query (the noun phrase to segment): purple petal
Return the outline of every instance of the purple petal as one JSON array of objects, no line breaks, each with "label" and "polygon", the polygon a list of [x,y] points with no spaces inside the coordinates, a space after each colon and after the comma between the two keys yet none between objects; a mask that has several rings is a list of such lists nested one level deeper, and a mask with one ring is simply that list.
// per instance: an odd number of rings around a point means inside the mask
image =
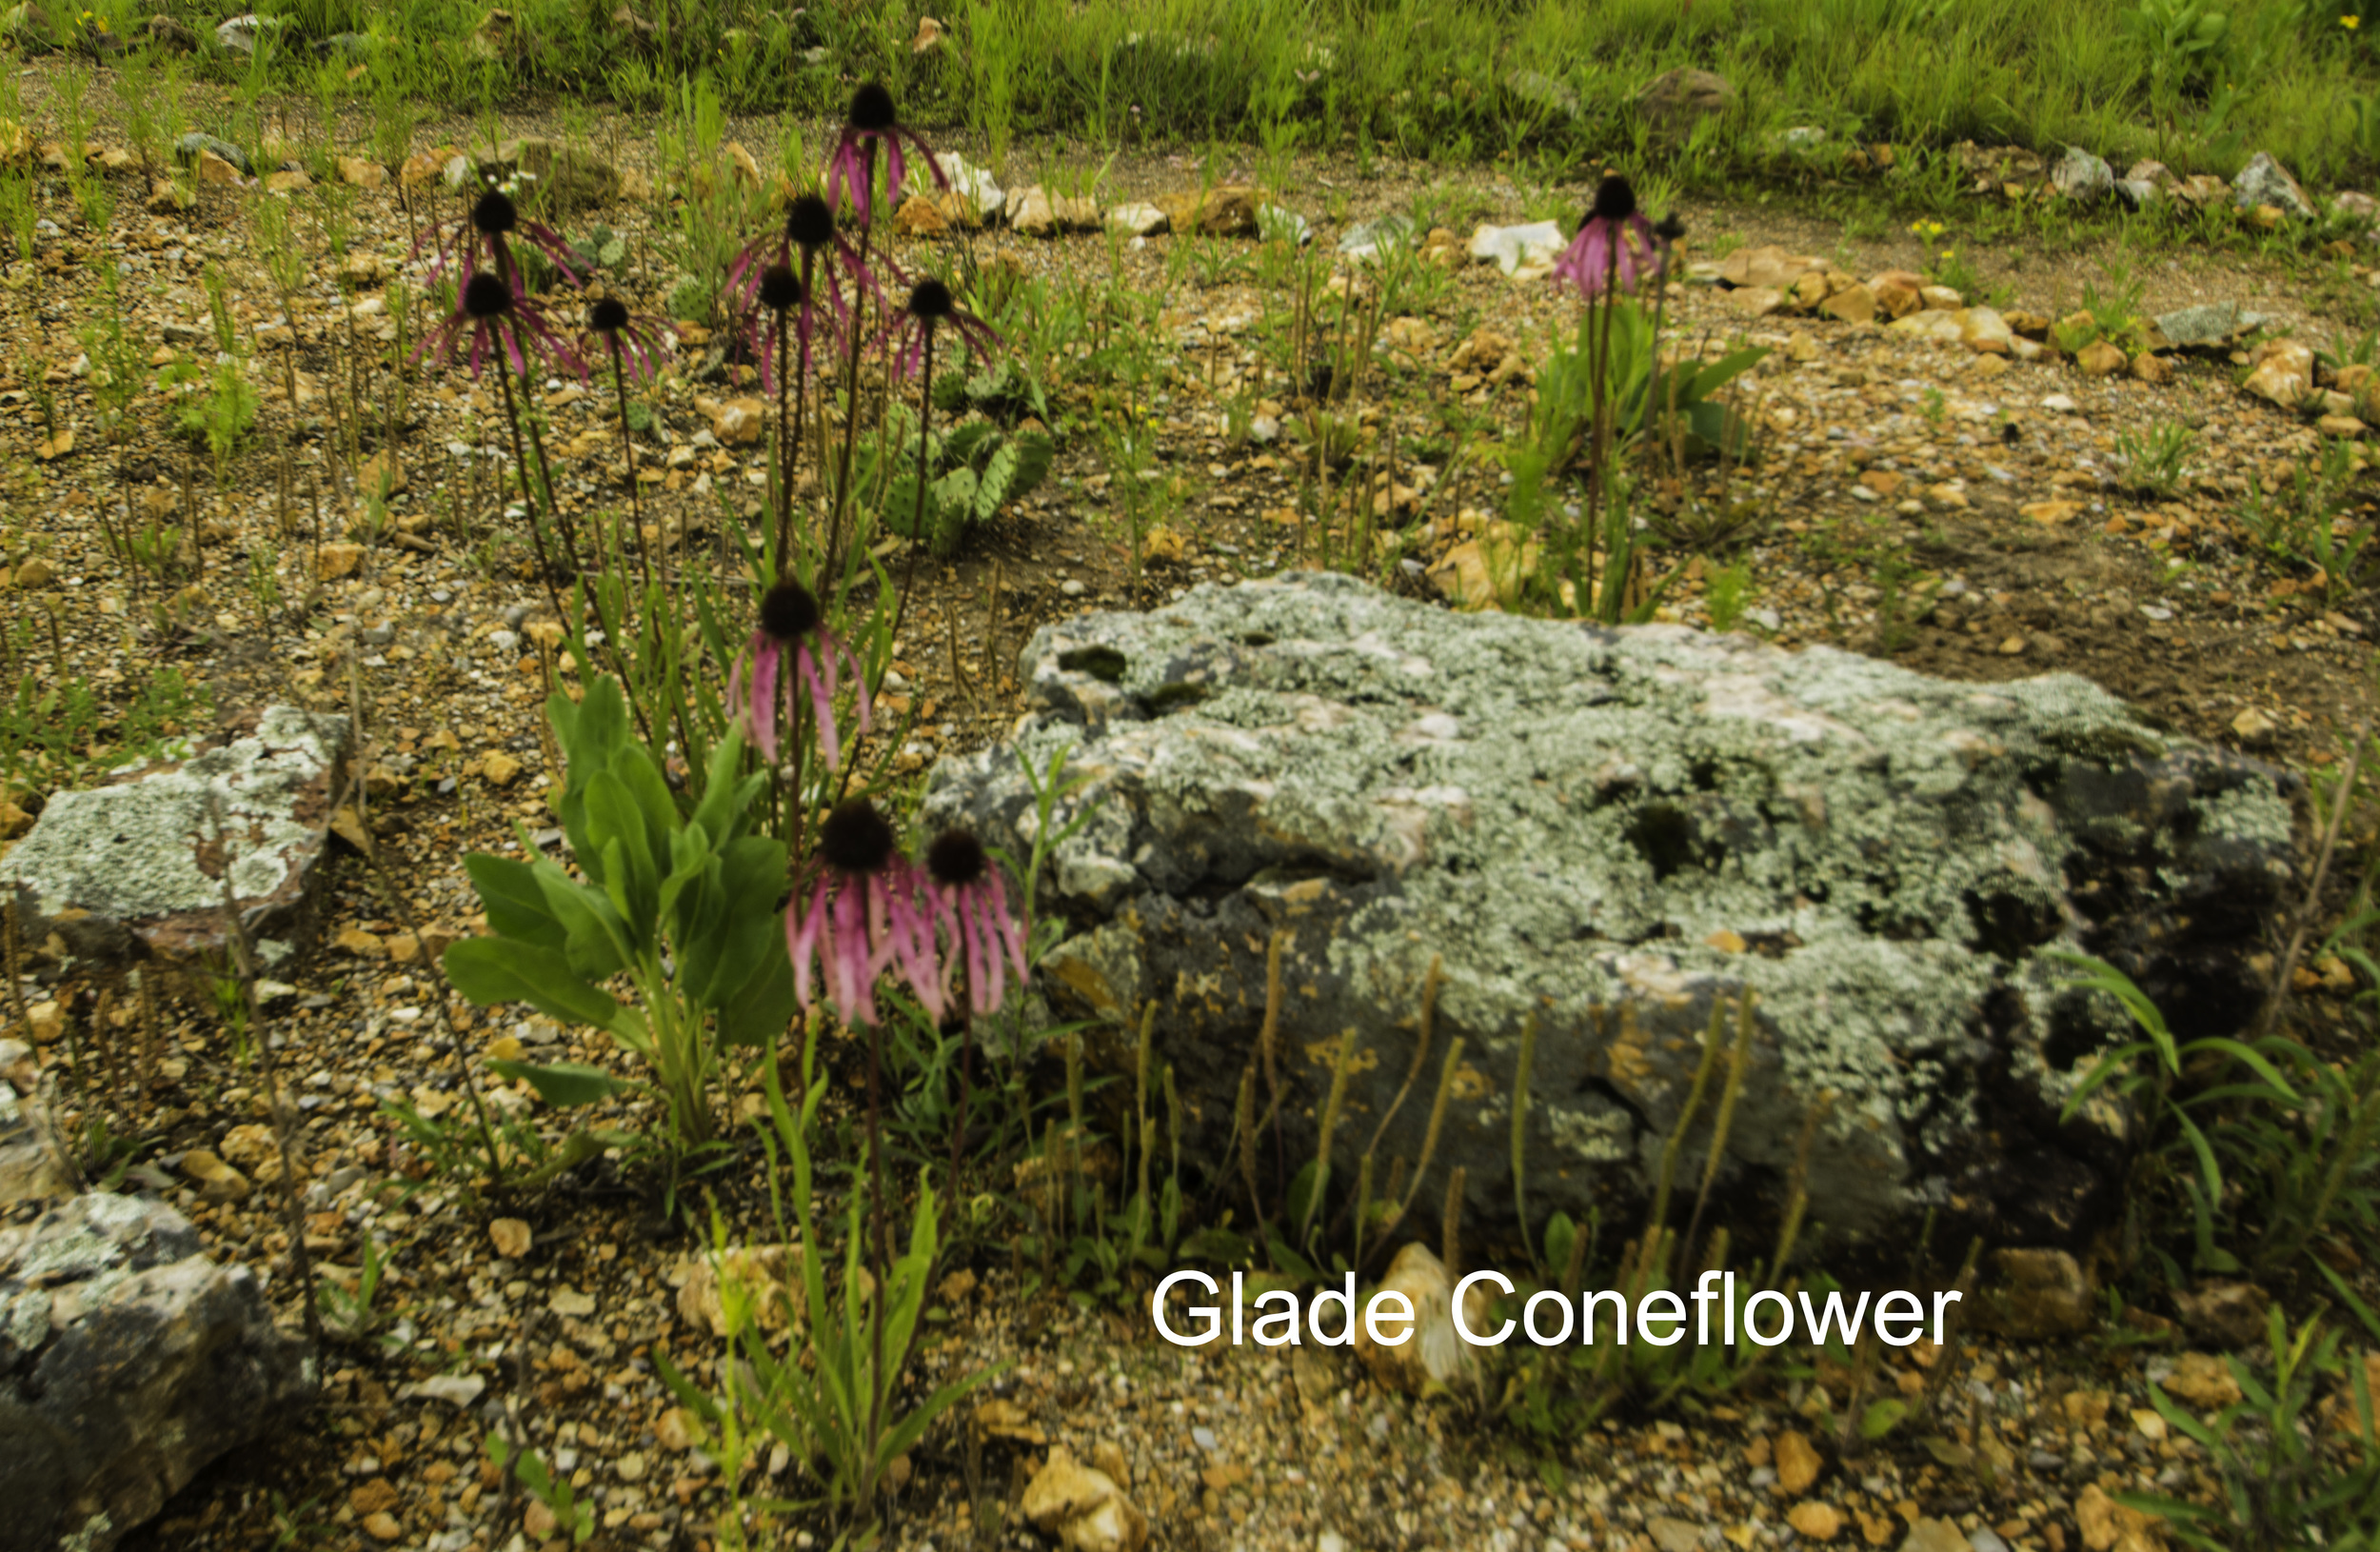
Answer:
[{"label": "purple petal", "polygon": [[793,971],[798,1004],[806,1010],[812,1004],[812,969],[824,924],[826,888],[823,882],[814,893],[807,911],[788,910],[785,918],[787,949]]}]

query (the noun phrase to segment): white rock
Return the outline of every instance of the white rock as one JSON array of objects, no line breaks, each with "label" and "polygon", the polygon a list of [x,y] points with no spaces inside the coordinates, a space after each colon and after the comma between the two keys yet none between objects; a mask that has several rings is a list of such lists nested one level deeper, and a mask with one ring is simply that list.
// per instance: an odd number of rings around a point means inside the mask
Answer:
[{"label": "white rock", "polygon": [[1567,246],[1559,228],[1551,221],[1501,228],[1483,225],[1476,229],[1468,244],[1468,253],[1477,263],[1495,262],[1505,275],[1514,275],[1527,266],[1551,263]]},{"label": "white rock", "polygon": [[956,151],[936,153],[934,160],[954,190],[972,201],[979,218],[988,220],[998,214],[1005,204],[1006,196],[987,169],[972,167]]},{"label": "white rock", "polygon": [[1108,1474],[1079,1463],[1065,1445],[1053,1446],[1046,1462],[1028,1483],[1019,1506],[1026,1518],[1042,1532],[1054,1536],[1067,1552],[1137,1552],[1148,1542],[1148,1519]]},{"label": "white rock", "polygon": [[1121,231],[1135,237],[1145,237],[1164,231],[1169,222],[1165,212],[1154,205],[1143,202],[1131,202],[1111,208],[1104,214],[1104,224],[1109,229]]},{"label": "white rock", "polygon": [[2251,372],[2244,385],[2245,390],[2289,410],[2296,411],[2313,392],[2314,353],[2310,346],[2287,338],[2266,341],[2251,356]]},{"label": "white rock", "polygon": [[[1421,1243],[1407,1244],[1392,1262],[1378,1291],[1401,1293],[1417,1317],[1401,1344],[1374,1343],[1369,1328],[1359,1321],[1355,1342],[1358,1355],[1378,1380],[1418,1396],[1428,1384],[1453,1385],[1477,1380],[1478,1361],[1475,1349],[1461,1341],[1453,1324],[1452,1284],[1441,1261]],[[1467,1313],[1474,1330],[1487,1330],[1484,1286],[1475,1286],[1473,1306]],[[1367,1293],[1360,1306],[1368,1310],[1373,1297]],[[1384,1322],[1385,1334],[1394,1334],[1396,1327]]]}]

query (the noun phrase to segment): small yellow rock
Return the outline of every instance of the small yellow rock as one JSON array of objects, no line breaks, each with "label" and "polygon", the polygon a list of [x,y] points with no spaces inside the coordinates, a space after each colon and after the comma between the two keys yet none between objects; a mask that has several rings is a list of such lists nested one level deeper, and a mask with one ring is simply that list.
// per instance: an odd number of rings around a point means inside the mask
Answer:
[{"label": "small yellow rock", "polygon": [[362,1522],[366,1532],[380,1542],[394,1542],[403,1535],[401,1523],[387,1511],[382,1510],[366,1517]]},{"label": "small yellow rock", "polygon": [[187,1151],[181,1164],[184,1173],[201,1184],[200,1196],[207,1202],[220,1204],[245,1200],[253,1189],[248,1178],[210,1150],[200,1148]]},{"label": "small yellow rock", "polygon": [[1185,555],[1185,544],[1180,533],[1168,527],[1161,525],[1150,527],[1144,534],[1142,544],[1144,561],[1149,564],[1181,564]]},{"label": "small yellow rock", "polygon": [[1786,1519],[1797,1534],[1821,1542],[1832,1541],[1839,1532],[1842,1526],[1841,1516],[1833,1506],[1814,1501],[1805,1501],[1795,1504],[1789,1510]]},{"label": "small yellow rock", "polygon": [[322,546],[319,554],[318,578],[324,581],[336,580],[352,574],[360,565],[364,552],[363,546],[349,543],[334,543]]},{"label": "small yellow rock", "polygon": [[525,1221],[515,1218],[499,1218],[489,1224],[490,1238],[499,1255],[508,1260],[517,1260],[528,1251],[534,1242],[530,1225]]},{"label": "small yellow rock", "polygon": [[333,946],[341,951],[356,957],[375,960],[387,957],[387,947],[379,936],[357,926],[350,925],[342,929],[335,937]]},{"label": "small yellow rock", "polygon": [[509,754],[500,750],[487,755],[482,765],[482,775],[489,785],[499,787],[508,787],[519,776],[523,768],[520,761]]},{"label": "small yellow rock", "polygon": [[1780,1487],[1788,1494],[1797,1496],[1807,1491],[1822,1471],[1822,1460],[1807,1438],[1796,1430],[1786,1430],[1778,1435],[1773,1446],[1773,1455]]}]

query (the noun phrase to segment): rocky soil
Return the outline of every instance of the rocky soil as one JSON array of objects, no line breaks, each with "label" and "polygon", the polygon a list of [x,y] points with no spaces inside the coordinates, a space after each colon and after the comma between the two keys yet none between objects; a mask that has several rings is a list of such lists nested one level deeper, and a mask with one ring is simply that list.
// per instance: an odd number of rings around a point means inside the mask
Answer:
[{"label": "rocky soil", "polygon": [[[351,390],[349,350],[395,340],[386,286],[408,284],[414,233],[453,201],[358,163],[341,260],[318,246],[292,310],[258,269],[248,210],[286,196],[319,244],[318,192],[204,178],[189,210],[149,210],[131,172],[105,234],[50,202],[35,262],[9,277],[0,371],[11,669],[122,703],[161,665],[210,686],[219,714],[283,702],[353,717],[356,767],[320,953],[273,976],[264,1027],[303,1117],[305,1239],[326,1282],[354,1287],[375,1244],[389,1263],[373,1326],[336,1343],[316,1414],[213,1467],[127,1546],[550,1547],[550,1519],[500,1487],[481,1446],[494,1418],[509,1417],[598,1502],[605,1547],[707,1547],[716,1477],[653,1370],[661,1352],[700,1378],[715,1348],[683,1233],[636,1178],[601,1165],[507,1208],[466,1200],[380,1106],[395,1098],[436,1119],[465,1104],[458,1058],[609,1059],[543,1022],[491,1023],[443,993],[434,955],[474,923],[461,855],[550,825],[542,704],[559,669],[543,591],[480,550],[494,515],[466,468],[501,433],[489,389],[449,371],[418,379],[402,427]],[[1867,238],[1754,202],[1689,208],[1691,269],[1666,304],[1674,338],[1771,348],[1744,388],[1764,455],[1719,488],[1701,473],[1662,494],[1679,522],[1734,528],[1664,557],[1686,565],[1658,617],[1707,624],[1712,578],[1734,558],[1750,567],[1742,624],[1783,647],[1831,642],[1946,677],[1995,683],[2054,669],[2089,677],[2165,726],[2303,768],[2332,765],[2371,706],[2369,598],[2270,555],[2239,512],[2251,477],[2269,491],[2329,435],[2361,439],[2358,379],[2241,332],[2068,358],[2053,338],[2114,252],[2112,236],[1977,259],[2005,304],[1925,294],[1930,240]],[[2147,1408],[2150,1379],[2201,1409],[2230,1398],[2215,1353],[2254,1342],[2253,1327],[2132,1311],[2132,1344],[2075,1336],[2095,1306],[2070,1299],[2045,1325],[2061,1338],[1921,1348],[1864,1380],[1826,1366],[1675,1419],[1616,1417],[1538,1452],[1456,1402],[1414,1403],[1339,1350],[1176,1352],[1154,1339],[1142,1312],[1022,1293],[1027,1266],[983,1244],[952,1264],[918,1372],[928,1383],[1009,1360],[985,1405],[921,1444],[894,1498],[895,1545],[1039,1545],[1076,1518],[1027,1491],[1056,1445],[1129,1495],[1159,1545],[1205,1548],[1660,1548],[1820,1544],[2105,1552],[2156,1542],[2113,1491],[2209,1492],[2206,1459]],[[1015,656],[1041,623],[1295,566],[1322,526],[1299,519],[1300,386],[1261,340],[1285,305],[1258,276],[1256,237],[1032,235],[907,236],[902,259],[1155,293],[1171,386],[1155,401],[1164,507],[1136,583],[1099,441],[1086,423],[1063,441],[1052,480],[948,564],[925,566],[896,663],[907,769],[980,746],[1016,715]],[[252,1266],[294,1326],[299,1311],[257,1074],[203,1000],[117,984],[29,981],[21,1006],[66,1134],[138,1139],[122,1184],[175,1204],[214,1256]],[[1472,258],[1454,228],[1416,235],[1438,285],[1386,320],[1357,399],[1413,442],[1380,492],[1384,572],[1414,597],[1477,597],[1500,493],[1484,444],[1519,424],[1548,330],[1576,317],[1576,299]],[[86,345],[100,266],[114,265],[142,359],[211,361],[205,267],[226,268],[230,316],[259,349],[260,432],[220,486],[144,398],[134,436],[110,445],[95,423]],[[654,395],[646,520],[701,552],[724,495],[756,511],[765,455],[731,405],[746,385],[675,381]],[[2142,315],[2244,301],[2307,344],[2328,344],[2354,260],[2282,260],[2179,242],[2138,260]],[[1448,178],[1489,224],[1523,225],[1531,194],[1487,176],[1313,164],[1298,179],[1318,251]],[[582,513],[624,496],[607,397],[558,378],[544,385],[569,504]],[[201,568],[175,580],[166,629],[102,535],[122,513],[186,523]],[[1948,1396],[1942,1425],[1868,1446],[1817,1425],[1858,1383],[1870,1394]],[[377,544],[343,532],[357,476],[326,457],[332,410],[366,424],[394,524]],[[2197,438],[2170,499],[2135,493],[2118,440],[2177,422]],[[607,126],[636,188],[603,217],[641,242],[668,190],[634,126]],[[1200,184],[1191,163],[1119,162],[1107,203],[1161,205]],[[758,1180],[713,1181],[742,1240],[771,1236]],[[2299,989],[2327,1022],[2353,983],[2317,965]],[[470,124],[417,134],[427,172]],[[261,613],[248,580],[261,558],[281,596]],[[17,830],[48,792],[26,791],[0,813]],[[631,1101],[602,1118],[632,1128],[659,1122]],[[531,1115],[526,1090],[493,1085],[492,1105]],[[2342,532],[2370,528],[2358,496]]]}]

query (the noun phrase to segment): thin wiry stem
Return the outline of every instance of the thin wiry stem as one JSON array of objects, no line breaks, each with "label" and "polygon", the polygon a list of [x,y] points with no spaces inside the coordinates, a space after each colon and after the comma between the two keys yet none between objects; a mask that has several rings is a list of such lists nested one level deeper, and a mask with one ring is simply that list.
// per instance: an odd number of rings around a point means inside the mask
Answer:
[{"label": "thin wiry stem", "polygon": [[525,504],[528,508],[531,534],[539,567],[539,572],[557,620],[566,626],[569,616],[564,609],[553,578],[553,567],[545,547],[522,440],[517,408],[508,372],[500,366],[498,373],[515,463],[518,469]]},{"label": "thin wiry stem", "polygon": [[[918,557],[926,545],[923,522],[927,494],[935,333],[934,326],[929,320],[924,326],[920,417],[920,440],[917,472],[917,493],[913,510],[912,544],[895,612],[890,640],[897,643],[913,587]],[[889,670],[891,657],[887,656],[884,667]],[[877,688],[881,689],[883,677],[880,673]]]},{"label": "thin wiry stem", "polygon": [[652,577],[643,531],[640,492],[635,463],[635,452],[628,417],[628,400],[625,392],[622,345],[615,331],[608,342],[619,409],[619,421],[641,576],[645,587],[649,591]]},{"label": "thin wiry stem", "polygon": [[777,504],[774,556],[777,573],[781,576],[792,574],[787,553],[793,495],[791,483],[793,462],[785,361],[785,342],[787,308],[774,308],[772,342],[777,382]]},{"label": "thin wiry stem", "polygon": [[[859,362],[864,331],[862,327],[861,309],[865,304],[865,286],[855,278],[845,376],[844,433],[826,549],[819,575],[823,586],[839,566],[844,519],[850,504],[853,463],[859,421]],[[862,227],[858,273],[863,276],[872,237],[872,224]],[[865,179],[872,185],[875,151],[873,141],[869,141],[866,149]]]}]

